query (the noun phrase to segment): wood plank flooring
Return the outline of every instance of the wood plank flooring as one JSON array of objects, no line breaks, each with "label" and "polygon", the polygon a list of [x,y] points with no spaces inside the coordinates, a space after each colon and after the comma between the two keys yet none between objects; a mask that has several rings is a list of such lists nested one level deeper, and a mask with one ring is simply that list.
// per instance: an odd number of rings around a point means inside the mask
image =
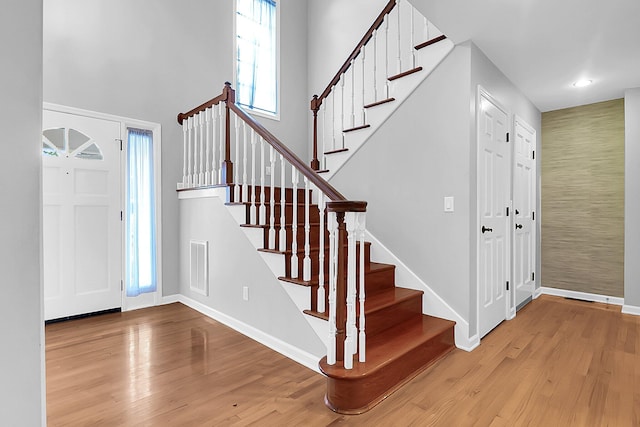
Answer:
[{"label": "wood plank flooring", "polygon": [[116,313],[46,326],[47,409],[49,426],[327,426],[331,425],[372,426],[640,426],[640,317],[620,314],[620,307],[542,296],[520,311],[514,320],[505,322],[483,339],[480,347],[470,353],[457,349],[369,412],[354,417],[334,414],[324,406],[325,378],[181,304],[174,304],[126,313]]}]

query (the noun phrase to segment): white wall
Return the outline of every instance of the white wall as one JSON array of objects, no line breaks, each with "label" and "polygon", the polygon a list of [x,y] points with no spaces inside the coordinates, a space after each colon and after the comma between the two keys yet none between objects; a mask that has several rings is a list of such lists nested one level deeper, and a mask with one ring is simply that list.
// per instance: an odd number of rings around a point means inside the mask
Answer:
[{"label": "white wall", "polygon": [[[290,298],[285,290],[236,222],[218,197],[201,198],[180,200],[180,294],[199,302],[301,350],[316,356],[318,361],[326,352],[326,348],[304,318],[304,314]],[[209,278],[210,288],[208,297],[190,290],[190,240],[209,241]],[[248,301],[243,300],[243,289],[248,286],[249,297]]]},{"label": "white wall", "polygon": [[[192,0],[186,3],[167,0],[142,1],[110,0],[47,0],[44,15],[44,101],[160,123],[163,137],[162,152],[163,283],[165,296],[178,292],[178,204],[175,187],[182,174],[182,134],[176,120],[177,113],[186,111],[219,94],[225,81],[233,80],[233,1]],[[281,0],[281,121],[258,119],[302,158],[307,158],[307,117],[308,113],[306,51],[307,44],[306,3],[294,0]]]},{"label": "white wall", "polygon": [[3,294],[0,300],[0,343],[0,424],[8,426],[36,426],[45,424],[43,324],[41,273],[41,143],[42,79],[42,0],[9,0],[2,3],[3,10],[0,16],[0,55],[3,65],[0,69],[0,125],[3,129],[2,152],[0,159],[0,285]]},{"label": "white wall", "polygon": [[640,171],[638,167],[640,156],[640,87],[625,91],[625,229],[624,287],[624,305],[637,307],[640,315],[640,263],[640,224],[637,220],[640,216]]}]

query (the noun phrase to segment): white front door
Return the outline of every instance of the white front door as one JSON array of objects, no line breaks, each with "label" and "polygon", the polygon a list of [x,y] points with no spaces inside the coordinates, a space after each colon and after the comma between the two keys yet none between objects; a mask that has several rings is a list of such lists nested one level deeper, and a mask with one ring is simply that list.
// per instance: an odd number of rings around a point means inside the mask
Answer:
[{"label": "white front door", "polygon": [[536,172],[534,153],[536,145],[536,134],[534,130],[519,118],[516,118],[514,128],[515,163],[514,178],[514,202],[513,206],[514,242],[513,258],[514,274],[515,303],[518,307],[533,296],[534,288],[535,254],[535,228]]},{"label": "white front door", "polygon": [[45,320],[54,319],[121,307],[121,266],[122,262],[121,221],[120,122],[111,121],[48,110],[43,111],[43,247],[44,269],[44,304]]},{"label": "white front door", "polygon": [[507,141],[508,123],[507,113],[496,105],[489,95],[480,90],[477,119],[478,123],[478,194],[479,228],[478,269],[479,329],[480,337],[485,335],[506,318],[508,299],[507,285],[510,253],[509,242],[509,224],[507,210],[510,200],[510,153]]}]

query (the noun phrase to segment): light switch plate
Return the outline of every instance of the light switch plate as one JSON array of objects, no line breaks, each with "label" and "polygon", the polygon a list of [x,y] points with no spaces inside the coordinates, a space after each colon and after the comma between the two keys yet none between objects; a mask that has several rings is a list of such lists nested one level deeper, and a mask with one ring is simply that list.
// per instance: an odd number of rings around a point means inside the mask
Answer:
[{"label": "light switch plate", "polygon": [[445,197],[444,198],[444,211],[447,212],[454,212],[454,197],[452,196],[447,196]]}]

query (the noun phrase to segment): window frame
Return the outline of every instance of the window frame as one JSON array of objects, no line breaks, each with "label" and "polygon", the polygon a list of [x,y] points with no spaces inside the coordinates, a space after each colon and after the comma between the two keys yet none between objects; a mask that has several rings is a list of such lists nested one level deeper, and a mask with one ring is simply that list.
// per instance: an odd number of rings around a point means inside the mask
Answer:
[{"label": "window frame", "polygon": [[[280,21],[281,0],[275,0],[276,13],[275,11],[276,44],[275,48],[276,52],[276,86],[275,90],[276,94],[276,112],[272,113],[262,110],[253,109],[241,103],[236,99],[236,103],[244,108],[253,115],[275,120],[280,121],[281,100],[280,81],[281,83],[280,72],[281,68],[280,63]],[[238,62],[237,50],[238,46],[237,39],[237,0],[233,0],[233,54],[233,87],[237,89],[238,85],[238,78],[237,74]]]}]

